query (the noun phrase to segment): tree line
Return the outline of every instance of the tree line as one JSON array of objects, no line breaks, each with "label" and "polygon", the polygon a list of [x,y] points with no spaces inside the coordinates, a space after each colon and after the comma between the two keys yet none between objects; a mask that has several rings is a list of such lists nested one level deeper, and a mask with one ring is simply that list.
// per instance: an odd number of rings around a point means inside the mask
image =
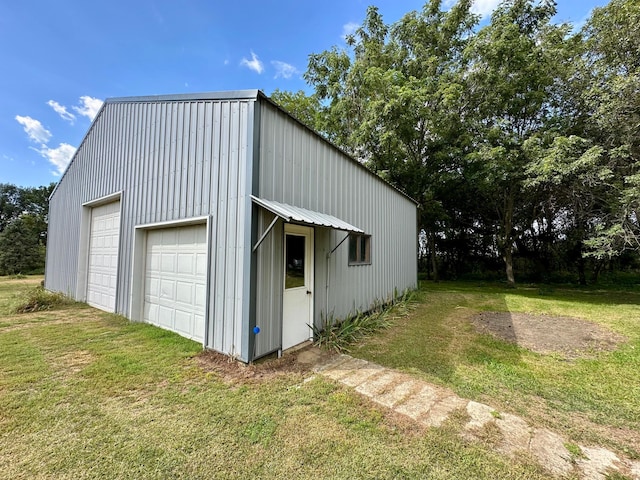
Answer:
[{"label": "tree line", "polygon": [[[551,0],[504,0],[486,25],[479,27],[479,18],[471,12],[472,0],[460,0],[447,11],[440,0],[432,0],[392,24],[385,23],[377,8],[370,6],[361,27],[347,38],[346,46],[311,54],[304,77],[313,93],[274,91],[271,97],[292,114],[419,202],[420,268],[435,279],[499,273],[511,285],[519,278],[538,282],[568,277],[582,284],[597,280],[602,271],[640,270],[640,34],[640,3],[635,0],[615,0],[595,10],[580,29],[566,23],[553,23],[557,5]],[[0,275],[43,269],[46,242],[47,200],[55,184],[27,189],[0,183]]]},{"label": "tree line", "polygon": [[48,215],[48,199],[56,183],[52,183],[48,186],[32,187],[19,187],[12,184],[0,183],[0,275],[9,275],[33,273],[39,273],[44,270]]},{"label": "tree line", "polygon": [[434,279],[497,271],[512,285],[517,277],[540,281],[568,274],[581,284],[596,280],[603,269],[639,269],[640,241],[640,3],[635,0],[613,0],[606,6],[595,9],[582,28],[552,21],[557,8],[554,1],[508,0],[501,3],[485,26],[478,26],[479,18],[471,13],[472,0],[460,0],[446,11],[441,0],[431,0],[393,24],[386,24],[376,7],[369,7],[362,26],[347,38],[346,45],[310,55],[304,78],[314,93],[274,91],[272,98],[300,119],[420,203],[421,266]]}]

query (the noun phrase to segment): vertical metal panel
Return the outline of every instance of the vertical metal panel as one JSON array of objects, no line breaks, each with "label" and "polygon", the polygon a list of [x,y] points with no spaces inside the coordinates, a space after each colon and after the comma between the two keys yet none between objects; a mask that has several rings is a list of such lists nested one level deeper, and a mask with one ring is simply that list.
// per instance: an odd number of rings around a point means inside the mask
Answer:
[{"label": "vertical metal panel", "polygon": [[[346,241],[330,256],[329,309],[338,318],[370,308],[375,301],[388,300],[397,292],[416,287],[417,267],[415,246],[416,228],[416,205],[380,179],[356,164],[340,151],[267,102],[261,102],[260,174],[259,193],[261,197],[333,215],[361,228],[372,235],[372,265],[348,266],[348,250]],[[325,287],[325,277],[318,272],[326,272],[326,255],[345,235],[341,232],[317,232],[316,253],[316,284]],[[325,306],[316,286],[315,309],[315,321],[318,325]]]},{"label": "vertical metal panel", "polygon": [[[255,338],[255,357],[259,357],[279,349],[281,345],[282,333],[282,307],[284,275],[283,240],[283,221],[278,221],[258,249],[256,253],[257,267],[256,296],[256,325],[260,328],[260,332]],[[264,232],[274,218],[273,214],[263,209],[259,209],[258,218],[258,234]]]},{"label": "vertical metal panel", "polygon": [[251,169],[247,167],[250,140],[247,135],[254,99],[244,97],[238,100],[223,98],[128,101],[107,102],[86,136],[51,199],[45,284],[47,288],[74,296],[77,289],[78,249],[82,224],[82,204],[122,190],[122,206],[118,284],[117,313],[129,313],[134,226],[209,215],[212,223],[209,319],[208,347],[246,359],[249,353],[241,351],[241,324],[249,309],[242,296],[248,285],[250,238],[244,216],[250,215]]}]

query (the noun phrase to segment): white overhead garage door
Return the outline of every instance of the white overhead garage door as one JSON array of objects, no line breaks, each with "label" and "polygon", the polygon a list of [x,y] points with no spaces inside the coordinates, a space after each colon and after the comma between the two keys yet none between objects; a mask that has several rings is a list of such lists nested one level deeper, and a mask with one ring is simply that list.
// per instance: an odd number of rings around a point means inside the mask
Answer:
[{"label": "white overhead garage door", "polygon": [[183,336],[200,342],[204,341],[207,254],[206,245],[206,225],[193,225],[188,226],[147,231],[143,318],[144,321],[175,332]]},{"label": "white overhead garage door", "polygon": [[120,202],[118,201],[92,208],[91,217],[91,226],[89,242],[89,254],[87,288],[87,303],[97,308],[110,312],[115,312],[116,287],[120,222]]}]

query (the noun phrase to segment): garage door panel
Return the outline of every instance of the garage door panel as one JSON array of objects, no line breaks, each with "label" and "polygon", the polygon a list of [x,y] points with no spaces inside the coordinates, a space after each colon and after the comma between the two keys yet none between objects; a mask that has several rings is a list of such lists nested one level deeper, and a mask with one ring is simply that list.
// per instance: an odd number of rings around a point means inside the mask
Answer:
[{"label": "garage door panel", "polygon": [[196,255],[192,253],[188,254],[183,253],[179,253],[177,257],[177,272],[181,274],[185,274],[192,275],[196,274]]},{"label": "garage door panel", "polygon": [[[191,339],[202,341],[204,337],[204,331],[207,253],[206,255],[206,225],[192,225],[194,226],[172,228],[159,230],[151,230],[147,232],[147,260],[145,270],[145,285],[143,317],[145,321],[173,331]],[[155,309],[149,307],[154,304]]]},{"label": "garage door panel", "polygon": [[193,244],[196,242],[196,238],[195,231],[192,229],[181,229],[178,233],[178,242],[183,245]]},{"label": "garage door panel", "polygon": [[174,309],[161,305],[159,305],[157,310],[158,320],[158,325],[168,329],[173,330],[173,321]]},{"label": "garage door panel", "polygon": [[199,275],[204,275],[206,274],[207,262],[207,258],[206,254],[196,254],[196,274]]},{"label": "garage door panel", "polygon": [[159,295],[160,299],[164,299],[173,300],[175,299],[175,281],[171,279],[167,279],[161,278],[160,281],[160,293]]},{"label": "garage door panel", "polygon": [[148,299],[145,299],[145,305],[144,303],[143,314],[143,318],[147,319],[148,318],[157,318],[158,316],[158,307],[156,303],[146,301]]},{"label": "garage door panel", "polygon": [[176,268],[176,254],[171,252],[172,253],[161,253],[161,265],[160,270],[165,273],[170,272],[175,272]]},{"label": "garage door panel", "polygon": [[114,313],[117,284],[117,274],[120,220],[120,202],[113,202],[102,206],[93,207],[91,211],[91,222],[90,227],[87,284],[87,302],[92,306]]},{"label": "garage door panel", "polygon": [[178,281],[176,285],[176,301],[181,302],[187,304],[194,304],[194,294],[195,285],[192,283],[182,281]]},{"label": "garage door panel", "polygon": [[204,333],[205,317],[201,315],[198,315],[194,316],[194,322],[193,326],[194,336],[197,338],[204,338]]},{"label": "garage door panel", "polygon": [[147,258],[147,269],[149,269],[153,271],[157,271],[159,269],[160,261],[160,254],[156,252],[152,252],[154,253],[148,253]]},{"label": "garage door panel", "polygon": [[157,299],[159,296],[159,279],[155,278],[149,278],[147,284],[147,290],[148,290],[145,296],[145,298],[150,297],[154,297],[152,298]]},{"label": "garage door panel", "polygon": [[204,312],[204,308],[206,299],[206,290],[204,285],[196,285],[195,288],[195,292],[194,303],[197,307],[201,307]]},{"label": "garage door panel", "polygon": [[161,236],[161,245],[173,245],[175,246],[177,242],[176,235],[176,230],[177,229],[173,228],[171,229],[163,230],[163,232]]},{"label": "garage door panel", "polygon": [[194,317],[191,312],[187,312],[176,309],[175,314],[175,330],[179,333],[188,335],[193,331],[192,325]]}]

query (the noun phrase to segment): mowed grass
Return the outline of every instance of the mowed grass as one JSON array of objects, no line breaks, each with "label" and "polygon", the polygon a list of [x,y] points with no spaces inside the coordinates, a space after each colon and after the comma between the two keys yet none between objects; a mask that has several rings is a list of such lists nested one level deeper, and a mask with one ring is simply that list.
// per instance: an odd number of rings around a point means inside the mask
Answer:
[{"label": "mowed grass", "polygon": [[[548,427],[580,444],[605,446],[631,458],[640,458],[640,292],[636,290],[619,291],[588,289],[521,287],[517,289],[457,282],[435,284],[423,282],[410,315],[397,320],[394,326],[380,335],[368,339],[352,351],[354,355],[391,367],[414,373],[431,382],[451,388],[460,396],[489,404],[498,409],[520,415],[534,425]],[[573,317],[588,320],[625,336],[628,340],[610,352],[592,352],[585,358],[570,361],[558,354],[539,354],[485,334],[478,334],[468,319],[482,311],[517,312]]]},{"label": "mowed grass", "polygon": [[262,382],[225,381],[215,373],[204,371],[198,358],[202,346],[168,332],[77,304],[61,306],[45,312],[14,315],[7,308],[20,291],[37,285],[39,278],[21,280],[0,277],[0,478],[33,479],[134,478],[138,479],[197,478],[330,478],[537,479],[548,478],[540,467],[525,459],[502,458],[489,444],[464,442],[459,436],[460,421],[454,419],[440,429],[422,429],[367,402],[351,390],[319,377],[310,378],[298,373],[284,374]]}]

